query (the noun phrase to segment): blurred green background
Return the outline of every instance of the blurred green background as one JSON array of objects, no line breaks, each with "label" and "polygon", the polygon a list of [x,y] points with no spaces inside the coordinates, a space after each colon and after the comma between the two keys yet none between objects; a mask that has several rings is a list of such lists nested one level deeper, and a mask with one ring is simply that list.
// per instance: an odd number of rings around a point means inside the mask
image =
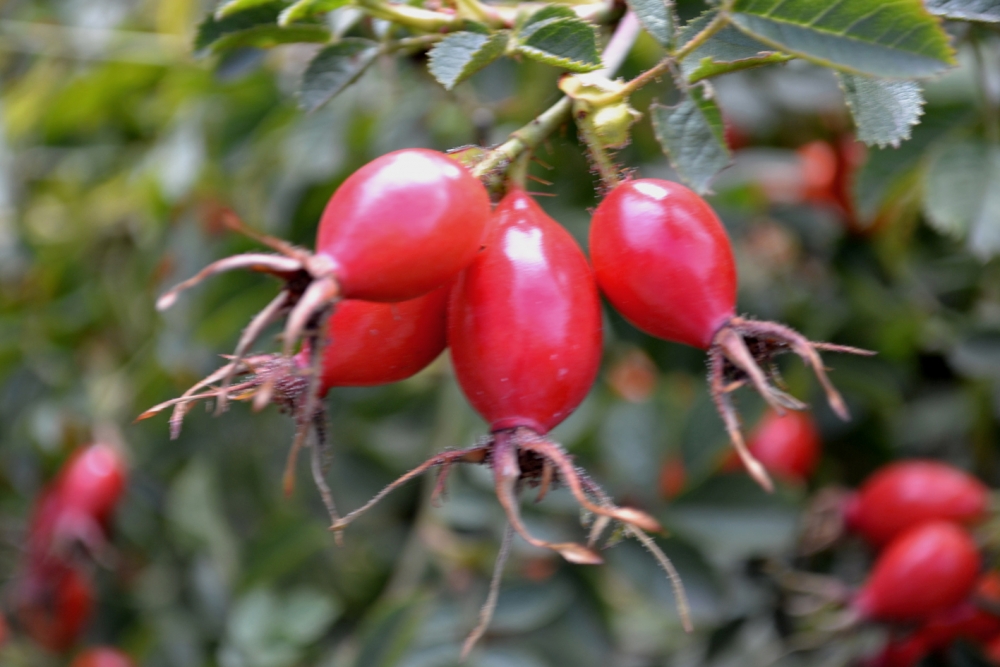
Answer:
[{"label": "blurred green background", "polygon": [[[242,272],[214,278],[161,315],[152,306],[158,293],[214,259],[257,246],[223,229],[213,211],[229,205],[257,228],[310,247],[321,208],[338,183],[359,166],[390,149],[496,142],[558,99],[556,68],[501,60],[449,94],[429,77],[422,56],[380,61],[352,88],[312,115],[297,110],[294,90],[314,47],[298,45],[196,60],[189,48],[195,25],[212,5],[194,0],[0,1],[0,575],[8,587],[20,568],[28,512],[36,495],[73,448],[115,428],[128,445],[132,477],[115,524],[116,565],[98,569],[99,610],[83,642],[118,644],[150,667],[433,667],[453,665],[485,595],[504,520],[486,469],[457,470],[440,508],[427,502],[433,478],[410,484],[349,528],[339,549],[326,530],[327,518],[303,461],[294,497],[282,497],[281,475],[293,425],[273,408],[257,414],[241,403],[219,418],[195,409],[178,440],[170,441],[165,417],[132,423],[145,408],[177,395],[220,363],[245,323],[277,290],[274,280]],[[733,239],[741,273],[739,311],[788,323],[811,338],[871,348],[875,358],[826,357],[855,417],[842,424],[827,409],[816,384],[796,359],[781,366],[793,393],[809,399],[824,436],[825,455],[811,488],[856,483],[880,463],[902,455],[946,458],[995,484],[1000,406],[1000,264],[923,224],[921,174],[942,147],[982,131],[983,87],[966,49],[962,67],[928,85],[925,122],[899,150],[871,148],[857,180],[857,219],[805,192],[801,146],[816,141],[841,142],[851,125],[833,74],[802,63],[729,75],[716,81],[721,108],[745,147],[717,181],[712,199]],[[788,654],[791,619],[780,595],[755,564],[768,557],[860,581],[868,556],[852,542],[811,562],[791,559],[809,489],[785,487],[768,497],[743,475],[714,475],[727,441],[705,390],[703,353],[647,337],[607,310],[607,352],[601,377],[583,406],[554,434],[616,499],[652,511],[671,531],[658,542],[678,566],[692,601],[696,633],[683,633],[667,580],[635,542],[609,549],[603,567],[574,566],[515,541],[495,620],[469,664],[481,667],[838,665],[878,639],[874,629],[808,651]],[[472,444],[486,427],[465,403],[444,358],[413,379],[385,388],[333,390],[328,400],[334,449],[330,482],[340,509],[352,509],[435,450]],[[596,183],[569,128],[538,155],[555,169],[535,168],[542,205],[584,243]],[[529,526],[540,535],[580,539],[579,512],[567,492],[524,508]],[[648,123],[641,123],[620,159],[644,176],[671,177]],[[48,667],[67,663],[16,635],[0,649],[2,665]],[[643,366],[640,350],[656,363],[651,393],[610,380]],[[660,487],[661,468],[675,459],[684,462],[686,488],[672,500]],[[644,35],[622,73],[631,76],[658,61],[660,49]],[[672,94],[665,82],[636,96],[637,108]],[[759,417],[761,405],[748,393],[739,400],[748,428]],[[689,17],[702,8],[691,1],[680,8]],[[981,36],[996,55],[997,35]]]}]

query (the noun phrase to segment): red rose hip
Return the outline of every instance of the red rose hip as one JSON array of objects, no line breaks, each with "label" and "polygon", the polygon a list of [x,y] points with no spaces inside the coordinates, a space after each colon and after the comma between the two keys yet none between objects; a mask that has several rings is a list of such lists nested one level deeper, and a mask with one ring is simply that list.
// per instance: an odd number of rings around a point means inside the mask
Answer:
[{"label": "red rose hip", "polygon": [[459,278],[452,293],[448,335],[456,376],[470,402],[494,430],[527,427],[542,435],[566,418],[584,398],[595,380],[600,363],[602,344],[600,303],[593,275],[582,252],[567,231],[546,215],[529,196],[517,190],[505,197],[495,211],[486,248]]},{"label": "red rose hip", "polygon": [[590,237],[591,256],[596,277],[601,289],[619,312],[639,328],[655,336],[705,349],[710,348],[715,332],[735,314],[737,280],[734,259],[725,229],[709,205],[691,190],[677,183],[653,179],[637,179],[618,186],[599,205],[593,216]]},{"label": "red rose hip", "polygon": [[882,546],[907,529],[928,520],[944,519],[966,524],[975,523],[985,517],[989,502],[989,491],[986,486],[967,473],[944,463],[927,460],[907,460],[885,466],[868,478],[848,504],[845,513],[847,527],[861,535],[874,546]]},{"label": "red rose hip", "polygon": [[889,544],[876,561],[868,579],[853,601],[853,606],[862,617],[873,620],[898,622],[924,620],[959,603],[973,591],[979,574],[980,558],[977,547],[971,536],[961,527],[947,521],[934,521],[921,524],[901,534]]},{"label": "red rose hip", "polygon": [[766,470],[745,446],[730,393],[750,383],[777,413],[805,408],[805,404],[771,384],[767,370],[774,355],[792,350],[811,367],[825,389],[830,406],[844,419],[849,418],[845,403],[828,379],[817,349],[869,354],[854,348],[809,341],[799,333],[780,324],[750,320],[735,315],[737,284],[736,269],[728,235],[711,207],[695,193],[678,183],[656,179],[636,179],[620,184],[606,196],[594,212],[590,233],[590,249],[598,284],[613,306],[630,322],[654,336],[704,349],[709,353],[710,389],[730,438],[746,469],[766,490],[774,488]]}]

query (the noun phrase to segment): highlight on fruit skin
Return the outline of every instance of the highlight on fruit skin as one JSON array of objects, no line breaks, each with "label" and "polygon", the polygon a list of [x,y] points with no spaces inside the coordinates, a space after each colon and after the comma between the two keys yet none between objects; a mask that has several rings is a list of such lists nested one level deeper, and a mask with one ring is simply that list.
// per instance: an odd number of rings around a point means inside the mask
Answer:
[{"label": "highlight on fruit skin", "polygon": [[834,412],[844,420],[850,418],[844,400],[829,379],[818,351],[832,351],[863,355],[874,353],[853,347],[811,341],[789,327],[776,323],[749,319],[736,314],[737,279],[735,262],[726,230],[708,203],[680,183],[656,179],[635,179],[622,182],[604,198],[593,213],[590,231],[590,250],[597,282],[612,305],[637,328],[657,337],[703,349],[708,353],[710,390],[731,442],[747,470],[764,489],[774,490],[769,474],[745,444],[731,394],[742,386],[752,386],[778,415],[807,406],[781,389],[771,360],[778,355],[793,351],[814,371]]}]

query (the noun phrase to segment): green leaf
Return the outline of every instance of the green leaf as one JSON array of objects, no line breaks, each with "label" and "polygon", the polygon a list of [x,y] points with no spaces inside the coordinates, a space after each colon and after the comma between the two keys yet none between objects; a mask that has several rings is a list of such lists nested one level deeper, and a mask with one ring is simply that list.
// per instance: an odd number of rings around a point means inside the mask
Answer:
[{"label": "green leaf", "polygon": [[912,127],[918,123],[923,111],[924,100],[920,84],[916,81],[890,80],[843,73],[837,74],[856,125],[858,139],[869,145],[898,147],[901,141],[909,139]]},{"label": "green leaf", "polygon": [[522,29],[517,47],[518,51],[531,58],[547,64],[579,72],[586,72],[599,69],[602,65],[597,46],[596,34],[593,26],[580,18],[564,18],[560,19],[550,19],[533,23]]},{"label": "green leaf", "polygon": [[[220,20],[228,16],[250,9],[264,5],[275,4],[275,0],[226,0],[217,7],[214,14],[215,18]],[[287,4],[285,1],[280,4]]]},{"label": "green leaf", "polygon": [[891,2],[874,2],[867,0],[735,0],[731,8],[731,20],[741,30],[774,47],[823,65],[850,72],[888,77],[921,77],[936,74],[955,64],[954,53],[948,42],[948,36],[939,23],[926,9],[921,0],[895,0]]},{"label": "green leaf", "polygon": [[945,143],[932,161],[928,171],[923,204],[928,220],[938,231],[958,238],[967,237],[970,250],[981,258],[986,259],[1000,253],[1000,146],[992,145],[980,140],[969,140]]},{"label": "green leaf", "polygon": [[503,54],[507,45],[509,35],[505,32],[499,32],[491,35],[462,31],[450,34],[436,44],[429,54],[429,71],[447,90],[451,90],[457,84],[488,65]]},{"label": "green leaf", "polygon": [[[727,25],[681,61],[681,72],[691,83],[722,74],[765,65],[786,62],[794,57],[780,52],[729,25]],[[688,42],[709,24],[715,16],[715,12],[707,12],[690,22],[682,29],[680,40],[682,44]]]},{"label": "green leaf", "polygon": [[529,15],[519,23],[517,30],[519,37],[525,38],[529,35],[536,29],[546,24],[559,19],[570,19],[577,18],[576,13],[568,6],[556,4],[550,4]]},{"label": "green leaf", "polygon": [[298,0],[281,12],[278,19],[279,25],[286,26],[301,20],[311,18],[319,14],[326,13],[333,10],[350,4],[351,0]]},{"label": "green leaf", "polygon": [[898,199],[912,197],[916,186],[916,174],[926,163],[926,156],[929,149],[944,137],[954,128],[969,121],[969,111],[965,106],[957,105],[950,107],[933,107],[928,109],[920,124],[914,128],[912,138],[898,148],[870,149],[865,163],[854,179],[853,194],[859,224],[867,225],[877,220],[884,210],[891,208]]},{"label": "green leaf", "polygon": [[673,5],[672,0],[627,0],[629,6],[636,15],[644,28],[658,43],[667,48],[671,48],[675,38],[675,22],[672,9]]},{"label": "green leaf", "polygon": [[312,112],[341,92],[360,77],[377,56],[379,52],[377,43],[361,38],[345,38],[341,42],[325,48],[318,53],[310,63],[303,75],[299,96],[299,104],[302,109]]},{"label": "green leaf", "polygon": [[1000,0],[926,0],[928,10],[932,13],[946,18],[972,21],[996,23],[1000,21]]},{"label": "green leaf", "polygon": [[710,94],[707,84],[691,87],[688,94],[676,106],[651,105],[650,112],[656,136],[668,158],[683,180],[699,193],[708,192],[711,180],[718,172],[729,164],[731,155],[724,138],[724,129],[721,114]]},{"label": "green leaf", "polygon": [[277,26],[277,19],[286,3],[273,1],[266,4],[257,5],[243,11],[230,14],[220,20],[210,14],[197,30],[194,46],[196,51],[203,51],[211,47],[212,51],[219,52],[239,47],[249,47],[268,48],[280,44],[302,42],[324,42],[330,39],[329,31],[321,24],[303,24],[287,27]]}]

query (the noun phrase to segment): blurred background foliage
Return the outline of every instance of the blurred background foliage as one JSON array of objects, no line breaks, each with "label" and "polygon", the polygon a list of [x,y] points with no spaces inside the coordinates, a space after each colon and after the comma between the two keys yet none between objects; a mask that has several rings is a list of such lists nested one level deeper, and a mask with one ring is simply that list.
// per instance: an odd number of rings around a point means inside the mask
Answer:
[{"label": "blurred background foliage", "polygon": [[[433,479],[413,483],[350,528],[340,549],[326,530],[327,517],[304,469],[294,496],[282,497],[280,478],[292,430],[288,417],[238,404],[219,419],[195,410],[178,440],[170,442],[165,418],[132,423],[143,409],[178,394],[217,365],[249,317],[275,294],[274,281],[242,272],[213,279],[161,316],[152,308],[156,294],[215,258],[256,247],[222,228],[216,212],[229,205],[257,228],[309,247],[326,197],[355,168],[386,151],[409,146],[448,147],[498,141],[557,99],[556,68],[502,60],[448,94],[428,76],[421,56],[381,60],[355,86],[312,115],[298,111],[293,90],[315,47],[298,45],[197,60],[190,53],[194,27],[211,5],[201,0],[7,0],[0,5],[0,572],[6,585],[17,577],[29,510],[39,490],[74,447],[115,431],[127,444],[133,473],[116,521],[114,567],[98,569],[99,609],[85,640],[122,646],[149,667],[442,666],[454,663],[484,597],[504,520],[485,469],[458,470],[440,508],[427,502]],[[946,458],[996,484],[1000,404],[1000,262],[979,260],[969,247],[922,224],[921,174],[941,151],[975,129],[994,124],[999,73],[988,64],[984,80],[967,48],[960,68],[928,84],[924,122],[900,149],[869,149],[855,184],[858,211],[852,216],[828,196],[810,196],[805,144],[849,142],[850,122],[833,74],[801,62],[721,77],[716,92],[738,150],[736,163],[717,179],[712,202],[729,228],[740,264],[740,311],[788,323],[811,338],[876,349],[877,358],[827,357],[855,418],[842,424],[828,411],[815,383],[796,360],[782,367],[791,389],[814,405],[826,452],[811,487],[856,483],[879,464],[901,455]],[[705,390],[703,353],[642,335],[608,310],[606,366],[587,401],[554,434],[619,501],[648,509],[671,531],[658,541],[680,570],[692,602],[696,632],[682,632],[669,586],[652,559],[630,542],[607,551],[605,566],[580,568],[515,541],[494,623],[469,664],[482,667],[696,665],[839,665],[877,641],[878,629],[857,633],[809,652],[789,653],[790,619],[777,590],[758,568],[762,558],[791,562],[809,488],[785,486],[769,497],[743,475],[715,475],[727,441]],[[384,388],[334,390],[328,399],[334,444],[331,483],[340,508],[356,508],[388,482],[438,449],[471,444],[486,428],[464,401],[444,357],[414,379]],[[595,181],[569,128],[543,150],[541,204],[584,243]],[[551,537],[581,535],[575,503],[562,490],[526,510],[532,531]],[[644,176],[671,177],[670,168],[644,122],[621,159]],[[850,542],[808,564],[857,584],[870,556]],[[15,634],[0,650],[3,665],[42,667],[66,664]],[[643,35],[622,72],[632,76],[659,60],[659,46]],[[636,107],[671,94],[666,83],[637,94]],[[749,393],[740,404],[749,427],[761,407]],[[983,30],[979,40],[997,58],[997,34]],[[704,9],[698,1],[678,7],[687,18]]]}]

